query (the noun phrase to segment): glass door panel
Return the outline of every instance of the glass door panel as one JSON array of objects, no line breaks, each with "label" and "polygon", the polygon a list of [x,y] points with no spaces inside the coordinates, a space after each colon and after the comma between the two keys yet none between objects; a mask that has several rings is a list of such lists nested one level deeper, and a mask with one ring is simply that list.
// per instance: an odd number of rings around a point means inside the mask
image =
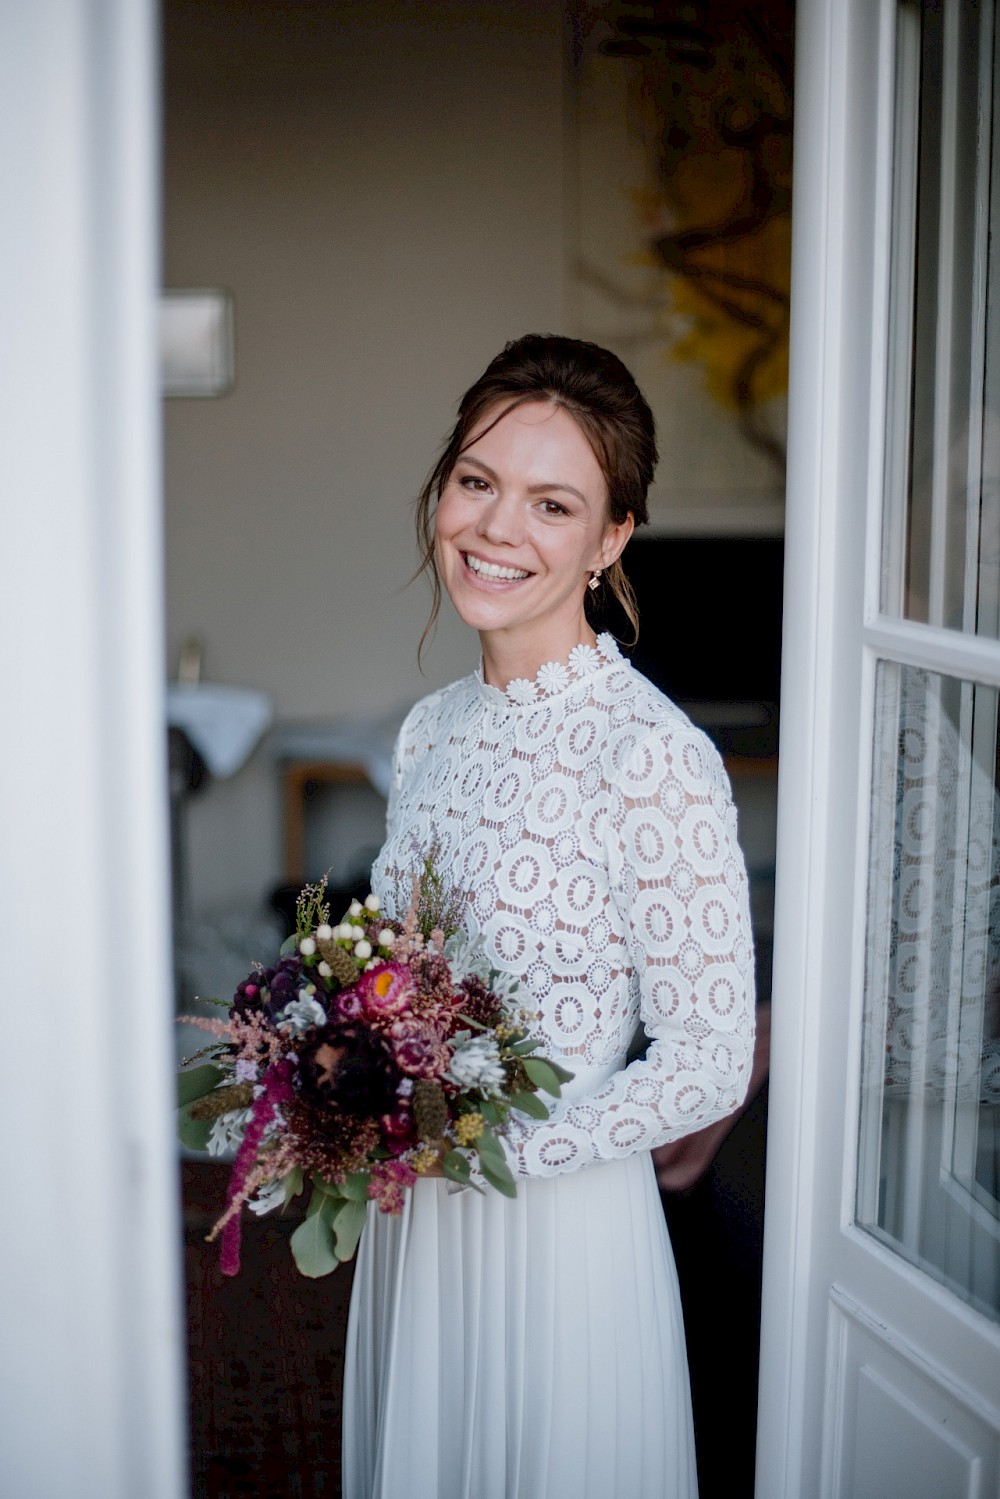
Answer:
[{"label": "glass door panel", "polygon": [[1000,800],[998,785],[998,691],[974,683],[883,660],[877,674],[869,891],[858,1223],[960,1295],[1000,1321]]},{"label": "glass door panel", "polygon": [[994,638],[1000,637],[1000,407],[997,235],[1000,113],[994,101],[995,5],[971,0],[925,0],[900,6],[898,15],[890,355],[882,608],[887,614]]}]

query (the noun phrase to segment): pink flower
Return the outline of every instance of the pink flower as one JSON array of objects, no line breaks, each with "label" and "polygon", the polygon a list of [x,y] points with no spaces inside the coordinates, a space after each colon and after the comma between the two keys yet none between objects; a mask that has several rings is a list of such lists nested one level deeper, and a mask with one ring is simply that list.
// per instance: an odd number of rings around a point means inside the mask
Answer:
[{"label": "pink flower", "polygon": [[[407,965],[399,962],[386,962],[363,974],[351,992],[359,998],[363,1007],[362,1014],[371,1021],[398,1015],[408,1009],[415,991],[414,982]],[[344,994],[341,998],[341,1005],[348,997]]]},{"label": "pink flower", "polygon": [[389,1031],[389,1041],[396,1064],[401,1071],[413,1077],[433,1079],[442,1077],[450,1064],[451,1054],[441,1029],[425,1020],[406,1018],[394,1022]]},{"label": "pink flower", "polygon": [[392,1160],[379,1163],[372,1168],[368,1188],[368,1196],[377,1203],[380,1211],[392,1214],[398,1214],[402,1211],[405,1199],[405,1190],[416,1181],[416,1173],[408,1163],[398,1160]]},{"label": "pink flower", "polygon": [[359,993],[355,987],[341,992],[335,1000],[337,1018],[344,1021],[356,1021],[366,1017],[366,1008],[363,996]]}]

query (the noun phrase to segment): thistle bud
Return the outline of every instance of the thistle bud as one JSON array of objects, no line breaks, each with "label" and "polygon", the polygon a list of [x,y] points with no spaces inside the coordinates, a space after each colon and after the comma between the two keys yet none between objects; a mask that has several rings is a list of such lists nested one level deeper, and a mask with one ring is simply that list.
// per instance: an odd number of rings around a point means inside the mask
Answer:
[{"label": "thistle bud", "polygon": [[435,1142],[441,1139],[444,1134],[448,1119],[447,1104],[443,1090],[438,1084],[429,1080],[423,1079],[416,1082],[413,1094],[413,1112],[419,1138],[425,1142]]}]

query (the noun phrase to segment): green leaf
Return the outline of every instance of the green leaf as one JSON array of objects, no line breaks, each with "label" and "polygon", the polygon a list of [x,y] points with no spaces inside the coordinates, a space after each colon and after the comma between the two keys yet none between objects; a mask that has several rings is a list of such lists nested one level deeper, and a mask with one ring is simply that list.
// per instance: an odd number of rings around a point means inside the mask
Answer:
[{"label": "green leaf", "polygon": [[354,1255],[360,1235],[367,1217],[367,1202],[350,1200],[344,1203],[337,1214],[334,1223],[337,1258],[341,1261],[349,1260]]},{"label": "green leaf", "polygon": [[279,956],[284,957],[297,952],[299,938],[297,933],[293,933],[282,942],[279,951]]},{"label": "green leaf", "polygon": [[323,1210],[324,1198],[322,1194],[314,1193],[306,1218],[293,1233],[290,1240],[293,1257],[300,1272],[308,1278],[319,1278],[332,1272],[340,1262],[335,1250],[333,1233],[327,1215]]},{"label": "green leaf", "polygon": [[355,1202],[368,1203],[368,1187],[371,1174],[367,1171],[361,1171],[346,1177],[345,1181],[341,1184],[339,1189],[342,1196],[351,1201]]},{"label": "green leaf", "polygon": [[457,1012],[457,1018],[469,1026],[476,1030],[483,1031],[487,1031],[493,1028],[488,1026],[461,1012]]},{"label": "green leaf", "polygon": [[505,1050],[508,1054],[522,1057],[538,1049],[542,1044],[541,1040],[528,1038],[512,1044],[506,1047]]},{"label": "green leaf", "polygon": [[196,1151],[206,1151],[213,1121],[191,1119],[190,1112],[191,1105],[187,1104],[178,1111],[178,1140],[188,1149]]},{"label": "green leaf", "polygon": [[442,1167],[445,1177],[457,1182],[467,1185],[470,1181],[470,1165],[467,1157],[458,1150],[453,1149],[444,1156],[442,1163]]},{"label": "green leaf", "polygon": [[508,1165],[502,1146],[491,1130],[484,1130],[477,1141],[476,1146],[482,1172],[487,1181],[506,1196],[516,1197],[516,1183]]},{"label": "green leaf", "polygon": [[516,1183],[504,1160],[501,1168],[481,1159],[480,1164],[483,1175],[487,1182],[504,1195],[514,1199],[517,1194]]},{"label": "green leaf", "polygon": [[506,1159],[501,1144],[493,1132],[488,1128],[483,1130],[476,1142],[476,1149],[481,1162],[491,1164],[498,1168],[506,1165]]},{"label": "green leaf", "polygon": [[510,1101],[511,1107],[539,1120],[547,1119],[549,1115],[548,1106],[534,1093],[520,1092],[511,1096]]},{"label": "green leaf", "polygon": [[180,1071],[177,1076],[177,1093],[178,1107],[183,1107],[197,1101],[212,1091],[223,1079],[226,1075],[221,1068],[212,1064],[207,1064],[195,1068]]},{"label": "green leaf", "polygon": [[556,1097],[560,1096],[562,1083],[570,1081],[574,1075],[547,1059],[529,1057],[524,1059],[523,1066],[528,1077],[537,1087]]},{"label": "green leaf", "polygon": [[289,1171],[284,1178],[284,1205],[288,1205],[301,1193],[304,1187],[304,1173],[302,1167],[296,1166]]},{"label": "green leaf", "polygon": [[562,1085],[573,1081],[576,1075],[574,1071],[565,1068],[550,1059],[546,1059],[548,1065],[556,1075]]},{"label": "green leaf", "polygon": [[313,1186],[315,1195],[311,1202],[310,1207],[316,1200],[316,1196],[330,1198],[339,1204],[344,1199],[344,1194],[340,1186],[336,1183],[328,1181],[317,1174],[313,1174],[310,1179]]},{"label": "green leaf", "polygon": [[494,1101],[487,1099],[481,1103],[479,1110],[487,1124],[495,1127],[500,1121],[499,1113],[496,1105]]}]

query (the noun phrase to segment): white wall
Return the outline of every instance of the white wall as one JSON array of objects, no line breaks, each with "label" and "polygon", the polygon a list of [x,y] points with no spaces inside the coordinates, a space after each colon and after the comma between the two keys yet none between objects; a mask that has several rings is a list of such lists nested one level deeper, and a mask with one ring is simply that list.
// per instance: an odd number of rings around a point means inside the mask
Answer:
[{"label": "white wall", "polygon": [[[457,0],[260,4],[231,0],[167,0],[165,7],[165,285],[228,287],[235,297],[237,386],[230,397],[166,402],[166,494],[169,663],[188,634],[204,638],[208,677],[266,689],[283,717],[315,717],[401,705],[470,668],[476,644],[456,621],[446,617],[419,677],[415,655],[429,600],[423,585],[403,590],[415,560],[410,507],[466,388],[510,336],[564,326],[563,7],[554,0],[472,4]],[[194,905],[257,897],[280,873],[280,827],[272,768],[260,753],[243,772],[194,799],[189,820]]]}]

